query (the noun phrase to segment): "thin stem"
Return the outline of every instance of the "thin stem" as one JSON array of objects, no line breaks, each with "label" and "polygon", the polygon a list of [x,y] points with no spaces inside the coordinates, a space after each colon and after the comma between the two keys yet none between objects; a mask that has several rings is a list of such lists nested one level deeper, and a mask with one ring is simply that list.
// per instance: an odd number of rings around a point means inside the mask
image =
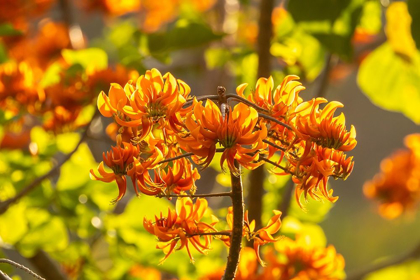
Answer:
[{"label": "thin stem", "polygon": [[232,233],[230,232],[207,232],[205,233],[199,233],[191,234],[187,234],[187,237],[200,236],[219,236],[217,235],[231,236]]},{"label": "thin stem", "polygon": [[[206,95],[197,97],[194,98],[198,101],[203,101],[208,99],[213,100],[219,100],[219,96],[217,95]],[[193,99],[191,100],[190,100],[184,103],[183,107],[187,107],[191,105],[193,103]]]},{"label": "thin stem", "polygon": [[98,114],[97,110],[90,122],[86,127],[79,141],[76,146],[71,152],[64,156],[64,158],[48,172],[45,174],[37,178],[28,185],[21,190],[16,196],[0,203],[0,215],[6,212],[10,206],[18,201],[23,197],[29,193],[41,183],[48,178],[55,174],[60,169],[62,165],[66,163],[78,149],[80,146],[86,139],[93,120],[95,119]]},{"label": "thin stem", "polygon": [[262,111],[267,112],[269,111],[257,105],[242,97],[236,94],[226,94],[227,99],[228,98],[232,98],[237,100],[251,107],[252,107],[258,111]]},{"label": "thin stem", "polygon": [[185,197],[195,198],[200,197],[219,197],[232,196],[232,193],[230,192],[223,192],[221,193],[200,194],[184,194],[186,195],[180,194],[178,195],[176,194],[171,195],[159,194],[155,196],[161,198],[170,197],[174,198]]},{"label": "thin stem", "polygon": [[[164,163],[169,162],[180,159],[187,157],[193,156],[195,154],[190,152],[188,153],[187,153],[174,157],[163,160],[158,163],[160,164]],[[216,149],[216,152],[224,152],[225,150],[225,148],[220,148]]]},{"label": "thin stem", "polygon": [[[225,280],[231,280],[235,278],[236,273],[239,262],[239,258],[242,247],[242,235],[244,224],[244,207],[243,188],[241,174],[237,177],[231,173],[232,193],[231,200],[232,198],[233,216],[233,224],[231,240],[231,245],[229,251],[225,273],[222,279]],[[241,168],[235,159],[234,165],[239,169]]]},{"label": "thin stem", "polygon": [[12,278],[10,278],[7,274],[0,270],[0,280],[12,280]]},{"label": "thin stem", "polygon": [[266,158],[262,157],[261,156],[260,160],[272,164],[272,165],[277,167],[288,173],[290,173],[290,171],[286,168]]},{"label": "thin stem", "polygon": [[40,280],[44,280],[46,279],[42,277],[37,274],[28,268],[20,264],[8,259],[1,258],[0,261],[0,263],[5,263],[11,265],[24,271],[31,275]]},{"label": "thin stem", "polygon": [[411,259],[419,259],[420,257],[420,243],[418,243],[416,247],[412,251],[408,253],[393,259],[391,259],[375,264],[370,267],[364,269],[364,270],[348,275],[350,276],[346,279],[349,280],[357,280],[362,279],[368,275],[369,274],[387,267],[397,265],[405,262]]},{"label": "thin stem", "polygon": [[292,130],[291,126],[289,126],[289,125],[278,120],[271,116],[261,113],[259,113],[259,117],[261,117],[265,119],[269,120],[276,123],[289,129],[290,130]]}]

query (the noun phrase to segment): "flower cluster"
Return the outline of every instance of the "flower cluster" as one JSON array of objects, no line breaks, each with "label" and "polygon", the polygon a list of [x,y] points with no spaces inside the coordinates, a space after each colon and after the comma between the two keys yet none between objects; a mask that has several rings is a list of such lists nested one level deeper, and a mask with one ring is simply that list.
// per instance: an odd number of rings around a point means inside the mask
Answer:
[{"label": "flower cluster", "polygon": [[373,179],[365,183],[364,188],[364,192],[366,196],[372,199],[376,199],[380,201],[379,212],[384,218],[392,219],[397,217],[407,210],[414,209],[416,205],[420,200],[420,134],[412,134],[405,137],[405,144],[408,149],[402,149],[397,151],[381,162],[381,171],[375,175]]},{"label": "flower cluster", "polygon": [[[334,117],[335,110],[343,105],[338,102],[330,102],[321,110],[320,104],[328,102],[323,98],[317,98],[304,102],[298,93],[305,88],[297,80],[297,76],[287,76],[273,92],[273,78],[259,78],[255,90],[245,99],[244,92],[246,84],[240,85],[237,89],[238,95],[228,95],[240,102],[233,106],[228,103],[226,94],[223,89],[213,98],[218,104],[209,99],[205,101],[190,96],[190,88],[184,81],[177,79],[170,73],[163,75],[156,69],[151,69],[134,81],[130,81],[123,86],[115,83],[111,85],[108,95],[101,91],[98,100],[98,107],[103,116],[112,118],[116,121],[106,130],[116,139],[117,147],[134,147],[138,153],[127,159],[118,176],[129,175],[139,187],[134,187],[147,195],[169,195],[183,191],[196,191],[195,182],[199,176],[192,163],[200,165],[204,167],[208,166],[217,152],[222,153],[220,163],[223,170],[226,164],[232,175],[239,176],[241,171],[234,165],[235,160],[243,167],[251,170],[267,162],[274,165],[276,175],[291,174],[296,185],[296,197],[299,204],[302,195],[318,199],[322,196],[333,202],[337,199],[327,187],[328,177],[346,179],[352,171],[354,164],[351,157],[347,158],[345,153],[356,146],[354,126],[346,130],[344,114]],[[114,170],[116,163],[110,162],[106,165]],[[102,179],[94,176],[94,178],[109,182],[107,175]],[[279,155],[280,160],[274,160],[275,153]],[[186,158],[191,156],[192,161]]]},{"label": "flower cluster", "polygon": [[[148,220],[145,218],[143,223],[146,230],[150,233],[157,236],[159,242],[156,248],[163,249],[166,253],[165,257],[160,261],[163,262],[175,250],[173,249],[179,250],[185,247],[192,263],[194,259],[191,253],[190,248],[191,244],[199,253],[206,254],[211,248],[212,236],[205,233],[217,232],[214,226],[217,222],[217,218],[213,216],[213,221],[210,223],[206,223],[201,221],[207,209],[207,200],[203,199],[197,199],[195,205],[190,198],[178,198],[176,205],[176,210],[168,210],[168,214],[165,218],[161,213],[160,217],[155,217],[155,221]],[[175,246],[179,243],[178,247]]]},{"label": "flower cluster", "polygon": [[[83,113],[84,108],[93,103],[96,96],[95,92],[108,87],[111,82],[125,82],[128,77],[138,78],[137,71],[130,71],[118,65],[114,68],[83,66],[77,60],[73,61],[71,57],[78,56],[77,51],[71,49],[77,42],[70,40],[69,30],[66,24],[45,19],[38,24],[37,28],[27,30],[22,27],[23,35],[7,36],[0,38],[0,43],[6,47],[8,60],[0,65],[0,109],[7,115],[4,138],[14,139],[14,143],[22,143],[21,147],[14,144],[10,145],[10,141],[2,141],[1,148],[24,148],[28,146],[26,135],[35,124],[42,125],[45,130],[60,133],[74,130],[85,125],[89,121]],[[17,12],[22,12],[26,9],[37,9],[38,5],[46,5],[52,1],[35,1],[31,4],[27,3],[32,1],[16,1],[25,3]],[[12,9],[12,4],[9,0],[2,8]],[[71,53],[65,57],[64,52]]]},{"label": "flower cluster", "polygon": [[[241,280],[269,280],[273,279],[280,280],[297,280],[308,279],[331,280],[337,280],[344,279],[344,267],[345,263],[342,255],[336,253],[335,248],[331,245],[325,248],[309,245],[302,236],[297,235],[295,240],[286,237],[275,243],[274,248],[269,248],[265,254],[267,261],[267,266],[260,270],[257,269],[257,258],[250,248],[244,248],[242,251],[236,279]],[[200,280],[207,280],[220,279],[223,274],[223,269],[202,277]]]},{"label": "flower cluster", "polygon": [[[114,202],[119,201],[126,192],[127,178],[130,178],[137,195],[142,194],[168,198],[196,194],[196,181],[201,178],[195,165],[205,168],[211,163],[216,153],[221,153],[220,165],[223,170],[227,167],[233,179],[241,176],[241,167],[252,170],[267,162],[274,166],[273,172],[280,175],[291,174],[296,185],[296,199],[300,205],[301,195],[319,200],[322,196],[332,201],[337,200],[327,188],[328,177],[346,179],[353,170],[352,157],[347,158],[345,153],[356,146],[354,126],[346,130],[344,115],[334,116],[335,111],[343,104],[336,102],[328,103],[323,97],[304,102],[298,93],[304,89],[296,76],[287,76],[273,92],[274,83],[272,77],[259,79],[255,90],[246,98],[244,94],[246,83],[237,87],[237,94],[226,94],[224,87],[219,87],[216,95],[202,98],[190,96],[191,89],[184,81],[177,79],[170,73],[162,75],[157,69],[148,70],[136,80],[130,80],[124,85],[112,83],[108,93],[100,92],[97,102],[98,109],[103,116],[115,120],[105,131],[116,141],[116,146],[103,155],[103,159],[98,168],[99,176],[91,169],[91,178],[105,182],[117,181],[119,193]],[[158,248],[164,249],[167,257],[175,249],[186,248],[190,254],[189,243],[204,254],[210,249],[211,241],[215,236],[230,247],[233,230],[233,209],[229,209],[227,219],[230,229],[218,237],[215,227],[216,221],[209,224],[200,221],[207,205],[206,200],[198,199],[195,206],[190,198],[177,200],[177,211],[169,211],[168,215],[157,217],[154,222],[146,220],[144,224],[147,230],[159,239]],[[281,228],[280,211],[274,211],[274,215],[266,226],[260,229],[255,229],[254,223],[249,221],[246,214],[242,235],[253,242],[258,261],[264,265],[259,253],[259,246],[279,240],[272,236]],[[321,103],[327,103],[324,109],[319,108]],[[231,105],[230,99],[240,102]],[[205,235],[204,240],[200,239],[199,234]],[[105,171],[105,165],[112,170]]]}]

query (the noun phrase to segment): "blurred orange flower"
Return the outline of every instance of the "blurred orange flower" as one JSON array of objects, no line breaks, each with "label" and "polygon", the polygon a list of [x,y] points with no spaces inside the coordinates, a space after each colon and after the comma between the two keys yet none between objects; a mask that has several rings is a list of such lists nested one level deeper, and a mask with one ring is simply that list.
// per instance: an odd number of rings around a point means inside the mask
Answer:
[{"label": "blurred orange flower", "polygon": [[405,211],[414,209],[420,200],[420,134],[412,134],[405,137],[405,144],[408,149],[397,151],[381,162],[381,169],[380,173],[376,174],[373,179],[365,183],[363,190],[365,194],[368,198],[380,200],[379,212],[382,216],[389,219],[393,219],[399,216]]}]

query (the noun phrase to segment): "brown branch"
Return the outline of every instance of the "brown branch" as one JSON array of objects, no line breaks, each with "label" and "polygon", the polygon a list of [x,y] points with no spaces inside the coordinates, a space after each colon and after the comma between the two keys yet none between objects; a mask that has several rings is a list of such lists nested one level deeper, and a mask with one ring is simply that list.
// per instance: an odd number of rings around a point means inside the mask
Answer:
[{"label": "brown branch", "polygon": [[258,111],[268,112],[269,111],[261,107],[256,104],[255,104],[244,98],[236,94],[226,94],[227,99],[228,98],[232,98],[238,100],[238,101],[247,105],[251,107],[252,107]]},{"label": "brown branch", "polygon": [[11,265],[24,271],[36,278],[40,280],[44,280],[46,279],[42,277],[37,274],[28,268],[20,264],[8,259],[1,258],[0,261],[0,263],[5,263]]},{"label": "brown branch", "polygon": [[28,259],[37,269],[41,275],[45,277],[47,279],[61,280],[65,280],[67,279],[66,275],[62,272],[56,262],[53,260],[51,258],[46,252],[42,250],[38,250],[34,256]]},{"label": "brown branch", "polygon": [[14,280],[7,275],[7,274],[0,270],[0,280]]},{"label": "brown branch", "polygon": [[184,194],[186,195],[180,194],[178,195],[176,194],[171,195],[159,194],[155,196],[159,198],[172,197],[177,198],[188,197],[193,198],[200,197],[217,197],[232,196],[232,193],[230,192],[223,192],[221,193],[200,194]]},{"label": "brown branch", "polygon": [[[227,259],[227,263],[224,275],[222,279],[225,280],[231,280],[235,278],[236,273],[239,262],[239,258],[242,247],[242,235],[244,224],[244,207],[243,188],[241,174],[238,177],[231,173],[232,193],[231,200],[232,198],[233,216],[233,225],[231,239],[231,245],[229,250],[229,254]],[[236,160],[234,163],[236,168],[240,170],[240,166]]]},{"label": "brown branch", "polygon": [[276,123],[289,129],[290,130],[292,130],[291,126],[290,126],[287,124],[282,122],[271,116],[261,113],[259,113],[259,117],[261,117],[265,119],[269,120]]},{"label": "brown branch", "polygon": [[266,158],[262,157],[259,159],[262,161],[264,161],[273,165],[274,166],[279,168],[286,172],[290,173],[290,171],[286,168]]},{"label": "brown branch", "polygon": [[55,165],[50,171],[43,175],[37,178],[28,185],[21,190],[16,196],[7,200],[0,202],[0,215],[6,212],[10,206],[18,201],[23,197],[29,193],[45,180],[58,172],[62,165],[66,163],[78,149],[82,143],[86,140],[92,122],[98,114],[97,110],[92,119],[86,127],[79,141],[76,146],[71,152],[64,156],[64,158]]},{"label": "brown branch", "polygon": [[[217,95],[206,95],[197,97],[194,98],[198,101],[204,101],[208,99],[211,100],[219,100],[219,96]],[[187,107],[191,105],[192,104],[194,99],[188,101],[186,101],[183,106],[183,107]]]},{"label": "brown branch", "polygon": [[[180,159],[187,157],[193,156],[195,154],[190,152],[191,153],[186,153],[178,156],[166,159],[159,162],[159,164],[160,164],[164,163],[169,162]],[[216,152],[223,152],[226,150],[223,148],[218,148],[217,147]]]},{"label": "brown branch", "polygon": [[216,236],[220,235],[231,236],[232,233],[230,232],[204,232],[206,233],[201,233],[189,234],[185,235],[188,237],[199,236]]},{"label": "brown branch", "polygon": [[347,279],[348,280],[358,280],[362,279],[368,275],[369,274],[374,272],[385,268],[403,263],[412,259],[420,259],[420,242],[412,251],[408,253],[393,259],[386,260],[377,264],[372,265],[372,266],[355,273],[351,273]]}]

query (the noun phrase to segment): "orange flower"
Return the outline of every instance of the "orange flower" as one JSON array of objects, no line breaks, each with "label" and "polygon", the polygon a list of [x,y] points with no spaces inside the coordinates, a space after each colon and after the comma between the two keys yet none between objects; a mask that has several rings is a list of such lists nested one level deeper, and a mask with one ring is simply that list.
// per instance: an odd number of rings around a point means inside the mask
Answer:
[{"label": "orange flower", "polygon": [[[156,248],[163,249],[166,255],[161,261],[160,263],[164,262],[173,251],[174,249],[179,250],[186,248],[190,258],[191,262],[195,262],[190,250],[190,243],[199,253],[206,254],[211,248],[212,236],[206,235],[201,238],[199,234],[202,233],[215,232],[214,226],[218,221],[214,221],[210,224],[199,221],[202,219],[208,205],[206,199],[197,199],[195,205],[190,198],[178,198],[176,205],[176,210],[168,210],[168,215],[164,218],[161,212],[160,218],[156,217],[154,222],[145,218],[143,223],[146,230],[150,233],[157,236],[159,242]],[[179,241],[180,245],[176,248]]]},{"label": "orange flower", "polygon": [[[319,104],[328,102],[323,98],[318,98],[311,101],[311,105],[308,107],[309,102],[306,102],[300,105],[297,109],[299,111],[296,123],[298,132],[313,139],[318,145],[343,151],[350,151],[357,145],[357,141],[355,140],[356,134],[353,124],[348,132],[345,125],[345,118],[343,113],[336,117],[333,116],[337,108],[343,107],[342,103],[334,101],[328,103],[323,110],[319,110]],[[304,110],[300,110],[300,107],[305,108]]]},{"label": "orange flower", "polygon": [[166,194],[170,194],[172,193],[179,194],[182,192],[188,191],[192,189],[194,193],[196,188],[195,183],[196,180],[200,179],[200,175],[197,169],[192,167],[192,164],[187,159],[183,158],[184,159],[174,161],[172,166],[169,166],[166,171],[163,169],[155,172],[155,183],[163,185],[166,190]]},{"label": "orange flower", "polygon": [[344,180],[349,176],[352,171],[354,166],[353,157],[346,158],[344,152],[318,146],[314,143],[306,142],[303,153],[298,159],[292,158],[294,157],[289,158],[290,165],[289,169],[293,176],[293,181],[296,183],[295,196],[299,206],[303,208],[300,199],[302,192],[306,200],[308,193],[314,200],[320,200],[320,196],[323,196],[333,203],[339,198],[337,197],[332,197],[332,190],[328,191],[327,186],[328,180],[331,175],[336,179],[340,178]]},{"label": "orange flower", "polygon": [[220,143],[225,149],[222,155],[220,163],[223,169],[224,162],[226,161],[231,172],[238,177],[239,171],[234,164],[235,159],[243,166],[249,169],[254,169],[263,163],[258,161],[260,152],[266,148],[266,144],[261,141],[267,136],[267,131],[264,125],[260,130],[254,131],[258,120],[258,114],[256,110],[241,103],[237,104],[232,111],[227,112],[226,116],[223,116],[218,106],[210,100],[207,100],[206,105],[202,107],[202,103],[195,100],[193,106],[193,111],[188,114],[186,118],[185,125],[190,132],[188,136],[178,138],[179,142],[184,150],[194,153],[199,159],[197,163],[202,164],[206,167],[212,160],[216,151],[216,144]]},{"label": "orange flower", "polygon": [[393,219],[399,216],[405,211],[414,209],[420,200],[420,134],[410,134],[405,139],[405,144],[409,149],[397,151],[381,162],[381,172],[375,175],[373,179],[365,183],[364,188],[364,192],[367,197],[380,200],[379,212],[384,218]]},{"label": "orange flower", "polygon": [[[337,254],[335,248],[331,245],[326,248],[312,246],[307,243],[304,238],[300,236],[296,236],[296,241],[292,240],[287,237],[275,243],[276,252],[273,250],[267,254],[268,265],[263,272],[262,279],[295,280],[309,279],[326,280],[337,280],[344,279],[344,259],[341,254]],[[275,257],[278,252],[280,254],[280,258]]]},{"label": "orange flower", "polygon": [[255,222],[253,221],[249,223],[248,215],[248,211],[246,212],[245,217],[245,230],[248,240],[254,240],[253,244],[256,255],[258,262],[263,266],[267,265],[261,258],[259,250],[260,246],[269,243],[277,242],[280,238],[274,238],[272,235],[278,232],[281,226],[281,222],[280,218],[283,212],[277,210],[273,210],[275,215],[271,218],[266,226],[254,232],[255,228]]},{"label": "orange flower", "polygon": [[102,91],[98,98],[98,107],[102,114],[107,117],[113,116],[118,124],[122,126],[138,128],[142,130],[138,138],[140,142],[144,138],[151,132],[153,125],[158,123],[161,127],[170,129],[172,128],[176,129],[180,122],[178,118],[178,114],[184,114],[182,107],[185,103],[190,92],[189,86],[184,82],[176,79],[169,73],[163,76],[157,69],[147,70],[146,74],[139,77],[135,85],[130,81],[125,85],[124,89],[117,84],[112,84],[108,98]]},{"label": "orange flower", "polygon": [[[128,169],[132,168],[135,160],[139,153],[138,148],[128,143],[124,143],[124,147],[112,147],[112,150],[106,153],[106,156],[103,152],[103,160],[98,167],[98,171],[101,177],[96,176],[92,169],[90,171],[90,176],[92,180],[98,180],[109,183],[109,182],[116,181],[119,189],[119,196],[112,202],[117,202],[123,197],[126,192],[126,180],[125,176],[127,173]],[[104,166],[104,162],[108,167],[112,169],[113,172],[109,172],[105,171]]]}]

